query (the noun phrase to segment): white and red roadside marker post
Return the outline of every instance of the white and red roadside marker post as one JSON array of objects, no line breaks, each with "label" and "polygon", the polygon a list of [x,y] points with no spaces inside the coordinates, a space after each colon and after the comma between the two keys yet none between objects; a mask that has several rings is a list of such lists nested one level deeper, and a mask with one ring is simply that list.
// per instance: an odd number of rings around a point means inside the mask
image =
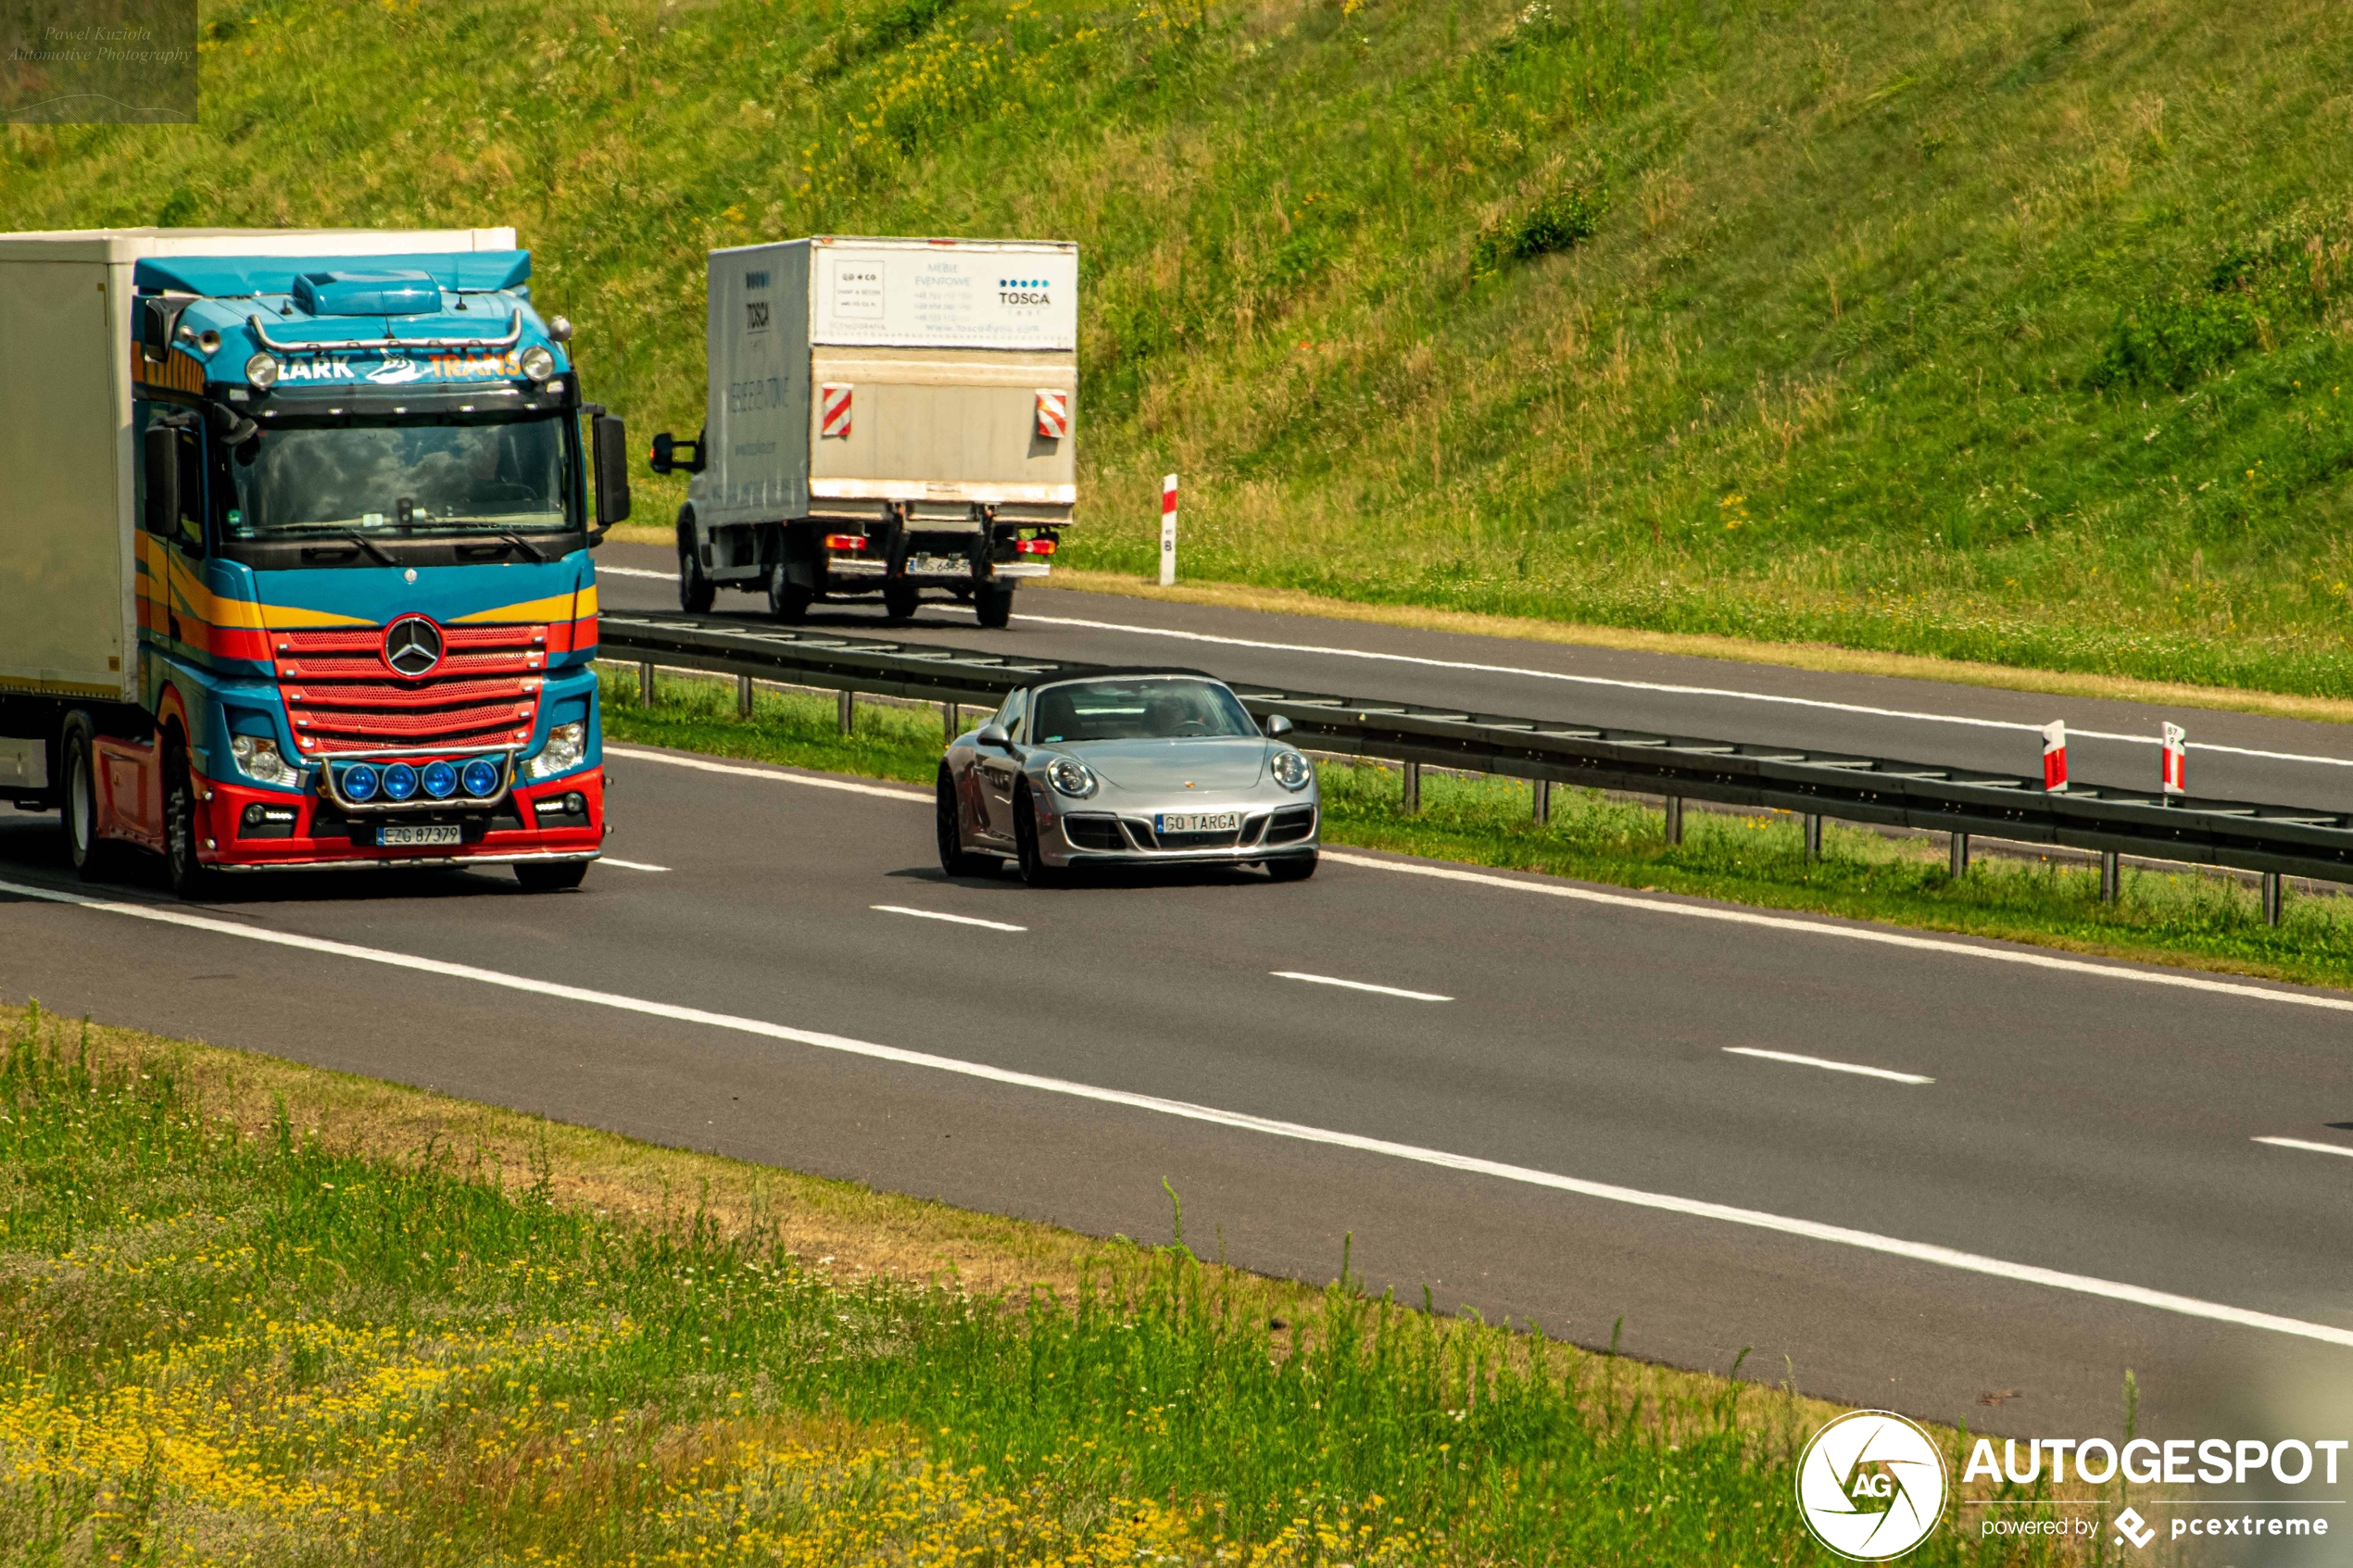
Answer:
[{"label": "white and red roadside marker post", "polygon": [[2060,792],[2067,788],[2068,775],[2066,731],[2063,720],[2046,724],[2042,730],[2044,783],[2047,792]]},{"label": "white and red roadside marker post", "polygon": [[2183,727],[2166,721],[2162,726],[2160,789],[2163,796],[2170,797],[2183,796],[2186,791],[2186,734]]},{"label": "white and red roadside marker post", "polygon": [[1178,506],[1178,475],[1171,473],[1164,477],[1160,547],[1159,586],[1166,587],[1175,585],[1176,577]]}]

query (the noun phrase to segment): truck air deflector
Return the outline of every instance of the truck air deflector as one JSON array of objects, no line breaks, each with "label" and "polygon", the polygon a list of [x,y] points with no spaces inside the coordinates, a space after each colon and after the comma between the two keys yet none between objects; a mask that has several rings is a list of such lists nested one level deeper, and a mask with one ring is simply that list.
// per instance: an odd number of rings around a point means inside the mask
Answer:
[{"label": "truck air deflector", "polygon": [[502,251],[328,257],[221,257],[190,256],[143,258],[135,264],[132,282],[141,291],[182,293],[216,298],[293,294],[297,276],[342,262],[363,264],[370,270],[417,272],[453,293],[505,292],[525,284],[531,276],[530,256],[523,250]]}]

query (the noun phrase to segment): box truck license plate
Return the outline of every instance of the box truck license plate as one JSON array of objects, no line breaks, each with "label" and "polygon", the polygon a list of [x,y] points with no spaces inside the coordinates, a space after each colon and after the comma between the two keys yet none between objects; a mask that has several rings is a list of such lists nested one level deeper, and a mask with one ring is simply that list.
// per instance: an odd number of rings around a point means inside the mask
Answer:
[{"label": "box truck license plate", "polygon": [[422,824],[419,825],[384,825],[380,830],[379,843],[381,847],[428,846],[454,846],[462,843],[461,829],[458,824]]},{"label": "box truck license plate", "polygon": [[1154,820],[1155,834],[1181,834],[1239,831],[1240,823],[1239,812],[1223,813],[1158,813]]},{"label": "box truck license plate", "polygon": [[925,576],[970,576],[971,563],[963,558],[925,555],[915,555],[908,560],[906,570],[910,575]]}]

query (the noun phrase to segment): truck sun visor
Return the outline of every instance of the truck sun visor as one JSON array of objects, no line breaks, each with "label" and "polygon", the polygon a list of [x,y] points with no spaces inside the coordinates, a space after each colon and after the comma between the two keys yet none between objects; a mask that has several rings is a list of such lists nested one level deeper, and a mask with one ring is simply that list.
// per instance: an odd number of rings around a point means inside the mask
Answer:
[{"label": "truck sun visor", "polygon": [[220,298],[293,294],[296,279],[304,274],[335,270],[337,262],[350,262],[352,272],[416,272],[451,291],[472,292],[514,290],[526,284],[532,273],[529,253],[516,250],[341,257],[183,256],[143,257],[136,264],[133,282],[140,291],[181,293]]}]

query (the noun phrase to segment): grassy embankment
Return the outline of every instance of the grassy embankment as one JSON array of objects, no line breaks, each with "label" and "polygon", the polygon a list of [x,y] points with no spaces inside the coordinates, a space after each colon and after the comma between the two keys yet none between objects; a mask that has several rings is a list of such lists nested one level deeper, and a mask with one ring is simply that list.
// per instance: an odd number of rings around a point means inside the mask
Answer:
[{"label": "grassy embankment", "polygon": [[[1512,780],[1426,773],[1421,816],[1403,815],[1398,774],[1376,765],[1321,764],[1326,841],[1728,900],[2020,941],[2082,952],[2353,988],[2353,908],[2341,897],[2290,897],[2282,927],[2266,927],[2252,889],[2196,872],[2125,869],[2120,903],[2103,907],[2093,867],[1981,858],[1960,880],[1951,878],[1942,839],[1903,840],[1826,822],[1823,861],[1806,864],[1796,818],[1688,812],[1684,845],[1667,846],[1660,813],[1590,791],[1555,788],[1550,824],[1533,823],[1529,784]],[[662,675],[653,710],[637,708],[635,672],[606,672],[603,716],[610,738],[900,780],[927,788],[935,779],[942,741],[937,709],[861,705],[853,735],[841,736],[832,697],[761,691],[751,721],[736,718],[732,682]],[[910,822],[910,842],[928,843],[929,823]]]},{"label": "grassy embankment", "polygon": [[[1324,1291],[1238,1274],[1187,1251],[1076,1237],[252,1057],[0,1010],[0,1558],[12,1562],[497,1564],[950,1563],[1822,1563],[1791,1506],[1790,1461],[1826,1408],[1715,1378],[1644,1367],[1365,1298],[1344,1275]],[[2064,1562],[2045,1546],[1980,1547],[1972,1505],[1920,1550],[1922,1563]]]},{"label": "grassy embankment", "polygon": [[[696,428],[702,395],[702,252],[709,246],[812,232],[1026,233],[1081,242],[1085,514],[1071,563],[1135,573],[1150,560],[1158,475],[1185,473],[1186,572],[1348,597],[2340,696],[2353,694],[2353,548],[2344,538],[2353,425],[2343,270],[2353,245],[2344,97],[2353,13],[2315,0],[2230,7],[2162,0],[1998,0],[1983,6],[1753,0],[1152,0],[484,1],[460,7],[207,0],[199,126],[7,128],[0,146],[0,223],[28,230],[96,223],[516,224],[538,257],[538,300],[574,318],[592,390],[645,430]],[[643,516],[661,523],[679,488],[647,481]]]}]

